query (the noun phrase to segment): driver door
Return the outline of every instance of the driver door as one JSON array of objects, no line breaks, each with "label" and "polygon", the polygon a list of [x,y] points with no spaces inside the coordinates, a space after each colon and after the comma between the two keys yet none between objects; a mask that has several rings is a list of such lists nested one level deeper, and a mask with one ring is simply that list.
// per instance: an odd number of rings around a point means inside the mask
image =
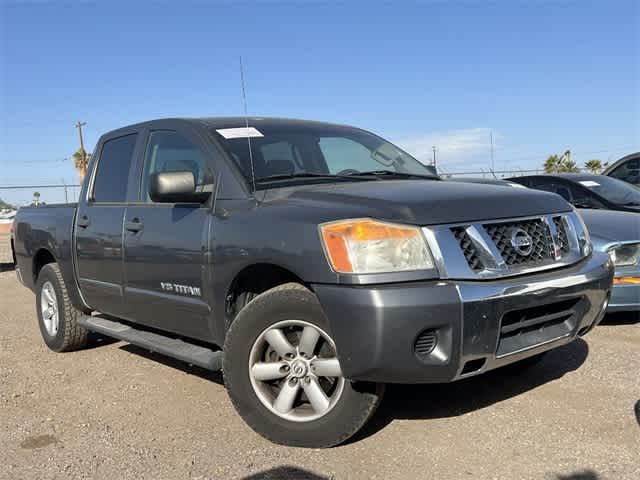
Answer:
[{"label": "driver door", "polygon": [[175,130],[151,130],[148,135],[140,181],[140,196],[138,201],[129,205],[125,213],[124,224],[125,305],[130,309],[129,313],[136,321],[152,327],[189,336],[204,337],[208,335],[207,317],[209,313],[208,294],[205,289],[206,267],[210,219],[208,202],[204,204],[182,203],[154,203],[149,196],[149,177],[154,173],[173,171],[192,171],[198,185],[207,185],[213,178],[209,163],[196,138],[191,138],[188,133]]}]

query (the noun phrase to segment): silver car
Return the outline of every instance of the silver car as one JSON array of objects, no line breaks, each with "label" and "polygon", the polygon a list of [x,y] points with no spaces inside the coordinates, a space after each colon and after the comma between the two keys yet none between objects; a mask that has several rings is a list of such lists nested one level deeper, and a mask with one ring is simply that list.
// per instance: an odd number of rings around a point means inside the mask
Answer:
[{"label": "silver car", "polygon": [[578,209],[587,227],[595,249],[609,254],[615,265],[615,271],[614,284],[607,312],[624,311],[640,311],[640,214],[627,212],[604,210]]}]

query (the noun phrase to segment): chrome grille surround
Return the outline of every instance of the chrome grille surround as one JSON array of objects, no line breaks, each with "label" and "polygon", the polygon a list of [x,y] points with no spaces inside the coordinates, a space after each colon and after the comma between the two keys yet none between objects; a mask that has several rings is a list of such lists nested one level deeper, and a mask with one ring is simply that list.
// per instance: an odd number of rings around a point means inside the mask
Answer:
[{"label": "chrome grille surround", "polygon": [[[442,279],[465,279],[476,280],[500,278],[553,269],[574,264],[585,257],[585,247],[581,241],[585,236],[581,220],[575,212],[556,214],[431,226],[422,229],[427,240]],[[515,228],[524,230],[532,240],[533,247],[530,255],[521,255],[511,246],[509,232]]]}]

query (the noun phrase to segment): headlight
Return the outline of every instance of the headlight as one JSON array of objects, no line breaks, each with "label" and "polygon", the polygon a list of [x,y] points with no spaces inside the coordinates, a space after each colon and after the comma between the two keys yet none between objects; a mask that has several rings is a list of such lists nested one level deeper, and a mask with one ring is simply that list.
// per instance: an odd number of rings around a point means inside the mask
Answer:
[{"label": "headlight", "polygon": [[640,243],[636,243],[632,244],[625,244],[614,247],[608,250],[609,255],[615,266],[628,266],[635,265],[640,263]]},{"label": "headlight", "polygon": [[340,221],[324,224],[319,227],[323,244],[329,261],[335,272],[361,274],[418,270],[434,268],[434,263],[421,230],[416,227],[387,223],[370,219]]}]

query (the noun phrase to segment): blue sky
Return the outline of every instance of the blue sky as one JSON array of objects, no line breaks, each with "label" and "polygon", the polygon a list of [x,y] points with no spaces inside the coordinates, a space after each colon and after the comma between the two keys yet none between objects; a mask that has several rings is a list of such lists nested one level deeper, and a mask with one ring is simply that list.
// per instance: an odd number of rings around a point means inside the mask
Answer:
[{"label": "blue sky", "polygon": [[[129,123],[157,117],[242,114],[238,59],[244,58],[250,114],[318,119],[359,125],[394,141],[421,158],[431,158],[431,146],[436,144],[441,168],[453,172],[490,168],[489,132],[493,131],[496,168],[536,168],[548,155],[570,148],[579,163],[591,158],[614,159],[640,148],[639,3],[634,1],[376,2],[100,2],[17,2],[0,0],[0,185],[76,182],[76,175],[68,158],[79,147],[74,122],[86,120],[86,142],[90,150],[101,133]],[[28,201],[31,191],[0,191],[0,197],[16,202]],[[59,202],[62,194],[46,190],[42,199]]]}]

